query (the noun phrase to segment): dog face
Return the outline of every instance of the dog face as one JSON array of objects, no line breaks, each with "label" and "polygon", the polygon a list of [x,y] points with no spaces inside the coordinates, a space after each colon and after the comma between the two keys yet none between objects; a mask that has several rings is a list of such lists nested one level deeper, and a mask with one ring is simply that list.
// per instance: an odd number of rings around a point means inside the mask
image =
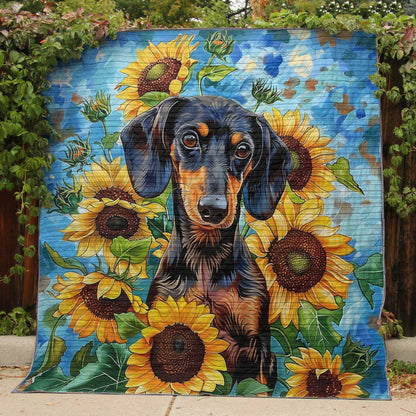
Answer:
[{"label": "dog face", "polygon": [[134,118],[121,134],[128,170],[135,190],[141,197],[153,197],[162,193],[169,181],[171,174],[175,176],[186,213],[193,223],[209,228],[227,228],[234,222],[241,194],[243,194],[246,208],[251,215],[258,219],[266,219],[271,216],[284,189],[287,173],[291,170],[292,160],[286,146],[270,127],[263,117],[248,111],[234,102],[225,98],[210,96],[181,98],[173,97],[165,100],[156,107]]}]

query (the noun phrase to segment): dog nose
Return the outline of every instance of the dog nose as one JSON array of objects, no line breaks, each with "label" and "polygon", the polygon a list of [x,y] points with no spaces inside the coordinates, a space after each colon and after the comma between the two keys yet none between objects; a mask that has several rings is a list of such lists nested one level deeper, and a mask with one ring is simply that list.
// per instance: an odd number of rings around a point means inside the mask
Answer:
[{"label": "dog nose", "polygon": [[210,195],[201,198],[198,203],[198,210],[203,220],[210,223],[217,224],[221,222],[226,216],[228,211],[228,206],[226,198],[224,196],[214,195]]}]

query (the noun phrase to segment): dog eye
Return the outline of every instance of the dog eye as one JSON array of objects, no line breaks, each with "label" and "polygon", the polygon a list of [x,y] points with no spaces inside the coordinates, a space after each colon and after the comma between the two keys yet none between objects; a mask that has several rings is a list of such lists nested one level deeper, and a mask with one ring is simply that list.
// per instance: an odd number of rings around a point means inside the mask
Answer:
[{"label": "dog eye", "polygon": [[189,133],[187,134],[185,134],[182,138],[182,143],[188,148],[195,148],[198,144],[198,138],[195,134]]},{"label": "dog eye", "polygon": [[251,150],[249,145],[246,143],[240,143],[237,147],[235,153],[236,157],[240,159],[245,159],[251,154]]}]

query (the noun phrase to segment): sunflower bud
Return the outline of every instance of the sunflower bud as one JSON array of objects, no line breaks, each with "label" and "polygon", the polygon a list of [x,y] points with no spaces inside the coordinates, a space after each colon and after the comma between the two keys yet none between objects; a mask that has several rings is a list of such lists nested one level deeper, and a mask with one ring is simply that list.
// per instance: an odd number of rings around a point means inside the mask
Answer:
[{"label": "sunflower bud", "polygon": [[89,136],[86,142],[78,136],[78,139],[73,140],[66,144],[67,149],[65,153],[66,158],[60,159],[62,161],[68,164],[69,166],[63,170],[67,170],[75,167],[80,164],[79,170],[81,170],[87,163],[92,151],[91,146],[89,142]]},{"label": "sunflower bud", "polygon": [[110,95],[105,96],[103,91],[96,93],[95,100],[92,96],[88,99],[84,99],[82,103],[83,107],[83,111],[80,111],[83,113],[87,120],[93,123],[104,120],[111,112]]},{"label": "sunflower bud", "polygon": [[56,211],[63,214],[73,214],[78,212],[78,203],[83,199],[82,192],[81,188],[74,179],[74,186],[69,185],[64,180],[64,186],[56,185],[56,192],[54,196],[54,203],[56,207]]},{"label": "sunflower bud", "polygon": [[267,85],[267,80],[260,79],[255,82],[252,82],[252,96],[256,99],[258,103],[272,104],[277,101],[282,101],[280,97],[281,91],[277,89]]},{"label": "sunflower bud", "polygon": [[209,38],[205,40],[204,45],[204,50],[209,53],[224,61],[224,57],[231,54],[233,51],[235,40],[232,40],[232,36],[227,36],[227,33],[215,32]]},{"label": "sunflower bud", "polygon": [[346,343],[343,348],[342,356],[344,371],[348,372],[352,372],[361,375],[365,375],[375,364],[374,360],[374,356],[377,354],[377,350],[370,351],[370,347],[361,347],[358,342],[354,343],[349,335],[348,335]]}]

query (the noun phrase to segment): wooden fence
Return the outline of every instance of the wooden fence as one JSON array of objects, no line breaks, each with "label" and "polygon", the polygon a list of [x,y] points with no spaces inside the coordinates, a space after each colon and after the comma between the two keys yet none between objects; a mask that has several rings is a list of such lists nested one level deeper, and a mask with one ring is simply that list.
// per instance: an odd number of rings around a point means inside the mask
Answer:
[{"label": "wooden fence", "polygon": [[[408,219],[403,220],[398,217],[394,210],[386,206],[385,211],[385,255],[386,293],[385,308],[395,314],[402,322],[407,336],[416,336],[416,214],[412,214]],[[14,277],[9,285],[0,284],[0,310],[10,311],[15,306],[31,307],[36,303],[36,297],[38,273],[38,261],[36,257],[25,262],[25,274],[21,277]],[[17,244],[16,240],[19,233],[19,226],[16,220],[16,205],[12,193],[0,192],[0,274],[5,274],[13,263],[13,257]],[[389,164],[389,146],[395,142],[393,131],[394,127],[400,124],[401,106],[393,104],[385,99],[381,99],[383,154],[384,164]],[[401,173],[405,183],[416,185],[416,156],[412,153],[406,163],[401,168]],[[388,85],[399,85],[401,79],[397,65],[392,64],[392,71],[388,80]],[[32,236],[28,237],[32,239],[37,237]]]},{"label": "wooden fence", "polygon": [[[22,306],[26,308],[34,306],[36,302],[37,296],[38,266],[38,258],[36,254],[33,258],[26,258],[24,264],[25,271],[22,276],[12,276],[10,284],[4,284],[0,283],[0,310],[8,312],[16,306]],[[20,234],[21,229],[16,216],[17,204],[12,192],[0,191],[0,273],[2,276],[8,273],[9,269],[14,263],[14,255],[19,247],[17,239]],[[31,235],[25,235],[26,239],[26,245],[37,244],[38,238],[38,233]],[[32,217],[31,224],[37,223],[37,219]]]},{"label": "wooden fence", "polygon": [[[385,258],[386,290],[385,309],[394,313],[398,319],[402,321],[406,336],[416,336],[416,227],[416,213],[411,214],[407,219],[400,219],[394,210],[386,205],[384,218],[385,232]],[[393,104],[384,97],[381,102],[383,151],[383,160],[385,165],[390,165],[389,146],[397,142],[393,133],[394,127],[400,125],[402,106]],[[411,152],[404,163],[400,168],[399,172],[403,179],[404,184],[416,185],[416,153]],[[401,87],[401,76],[399,72],[399,66],[398,62],[391,62],[392,70],[387,79],[386,89],[396,86]]]}]

